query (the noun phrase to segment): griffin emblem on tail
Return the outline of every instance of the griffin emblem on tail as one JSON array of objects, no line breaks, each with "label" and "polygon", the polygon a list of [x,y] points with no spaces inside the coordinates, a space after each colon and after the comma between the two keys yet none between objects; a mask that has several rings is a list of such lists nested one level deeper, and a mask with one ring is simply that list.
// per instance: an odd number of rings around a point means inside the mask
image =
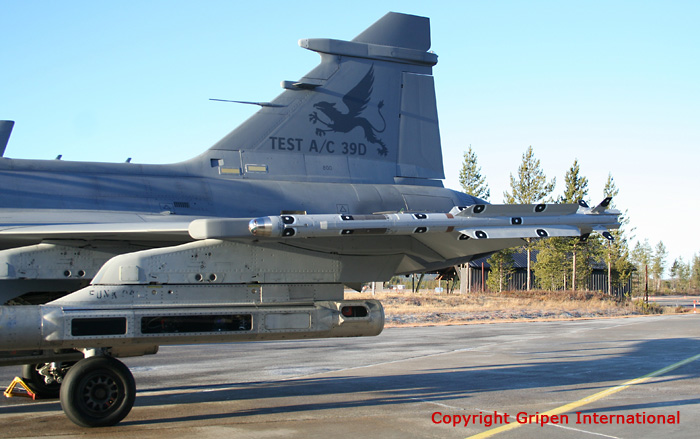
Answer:
[{"label": "griffin emblem on tail", "polygon": [[343,113],[337,109],[335,103],[323,101],[314,104],[314,108],[325,114],[329,121],[322,120],[316,111],[309,114],[309,120],[315,125],[318,121],[328,129],[316,128],[316,135],[323,136],[328,132],[348,133],[357,127],[361,127],[368,142],[380,145],[377,151],[380,156],[385,156],[389,153],[385,143],[376,135],[386,130],[386,121],[381,112],[384,102],[380,101],[378,105],[378,112],[384,124],[381,130],[376,128],[364,117],[360,116],[368,105],[373,88],[374,76],[372,66],[364,77],[360,80],[358,84],[343,97],[343,102],[348,109],[348,113]]}]

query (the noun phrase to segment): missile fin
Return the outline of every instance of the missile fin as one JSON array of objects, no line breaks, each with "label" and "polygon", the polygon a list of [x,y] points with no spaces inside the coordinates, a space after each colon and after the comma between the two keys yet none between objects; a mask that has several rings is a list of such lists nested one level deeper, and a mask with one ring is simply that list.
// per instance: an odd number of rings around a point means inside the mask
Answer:
[{"label": "missile fin", "polygon": [[603,226],[597,226],[593,228],[594,231],[600,234],[609,241],[613,241],[614,239],[613,235],[612,235],[607,227]]},{"label": "missile fin", "polygon": [[606,209],[610,204],[612,200],[612,197],[606,197],[604,200],[591,210],[592,213],[601,213],[605,211]]}]

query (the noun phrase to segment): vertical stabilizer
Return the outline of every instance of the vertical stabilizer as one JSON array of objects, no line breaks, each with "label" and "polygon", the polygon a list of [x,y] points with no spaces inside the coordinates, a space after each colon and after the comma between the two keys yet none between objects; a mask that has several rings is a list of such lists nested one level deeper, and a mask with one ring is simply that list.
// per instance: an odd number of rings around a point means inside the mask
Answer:
[{"label": "vertical stabilizer", "polygon": [[437,56],[430,52],[430,26],[427,18],[390,12],[351,41],[327,39],[304,39],[299,41],[299,46],[320,53],[322,63],[298,81],[282,81],[285,91],[210,149],[206,155],[216,164],[223,162],[231,178],[287,179],[301,181],[354,182],[363,183],[394,183],[408,179],[415,184],[434,184],[436,179],[444,179],[432,68],[437,62]]},{"label": "vertical stabilizer", "polygon": [[431,45],[430,34],[430,23],[429,18],[390,12],[383,17],[352,40],[355,42],[386,46],[397,46],[425,52],[429,50]]},{"label": "vertical stabilizer", "polygon": [[0,121],[0,157],[3,157],[6,148],[14,125],[14,121],[8,121]]}]

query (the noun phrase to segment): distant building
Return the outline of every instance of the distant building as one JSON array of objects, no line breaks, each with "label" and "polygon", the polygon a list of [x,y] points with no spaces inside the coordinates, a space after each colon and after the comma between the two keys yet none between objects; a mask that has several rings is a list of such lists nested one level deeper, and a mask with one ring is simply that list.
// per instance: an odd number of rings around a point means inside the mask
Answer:
[{"label": "distant building", "polygon": [[[509,277],[507,286],[504,285],[504,289],[511,290],[525,290],[527,283],[527,252],[523,250],[512,255],[514,262],[514,271]],[[484,280],[487,280],[491,270],[491,268],[487,261],[488,257],[484,257],[475,260],[468,263],[470,273],[468,281],[471,285],[471,291],[478,291],[482,289],[482,263],[484,270]],[[608,272],[607,265],[603,262],[598,262],[593,264],[592,269],[593,269],[587,289],[594,291],[601,291],[608,294]],[[625,284],[618,286],[613,285],[613,289],[612,294],[620,296],[630,293],[632,288],[632,279],[630,277]],[[538,250],[531,250],[531,267],[537,259]],[[537,285],[536,278],[532,273],[533,285]]]}]

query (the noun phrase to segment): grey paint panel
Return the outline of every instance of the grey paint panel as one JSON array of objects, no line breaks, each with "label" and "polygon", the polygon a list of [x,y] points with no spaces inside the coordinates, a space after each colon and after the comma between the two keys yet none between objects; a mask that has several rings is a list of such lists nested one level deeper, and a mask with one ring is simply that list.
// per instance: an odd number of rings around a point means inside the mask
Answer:
[{"label": "grey paint panel", "polygon": [[434,84],[432,76],[414,74],[406,72],[402,77],[403,85],[402,91],[399,154],[397,176],[407,177],[437,179],[445,179],[444,175]]},{"label": "grey paint panel", "polygon": [[407,205],[408,211],[421,212],[449,212],[454,206],[453,202],[451,198],[430,195],[408,194],[403,195]]}]

